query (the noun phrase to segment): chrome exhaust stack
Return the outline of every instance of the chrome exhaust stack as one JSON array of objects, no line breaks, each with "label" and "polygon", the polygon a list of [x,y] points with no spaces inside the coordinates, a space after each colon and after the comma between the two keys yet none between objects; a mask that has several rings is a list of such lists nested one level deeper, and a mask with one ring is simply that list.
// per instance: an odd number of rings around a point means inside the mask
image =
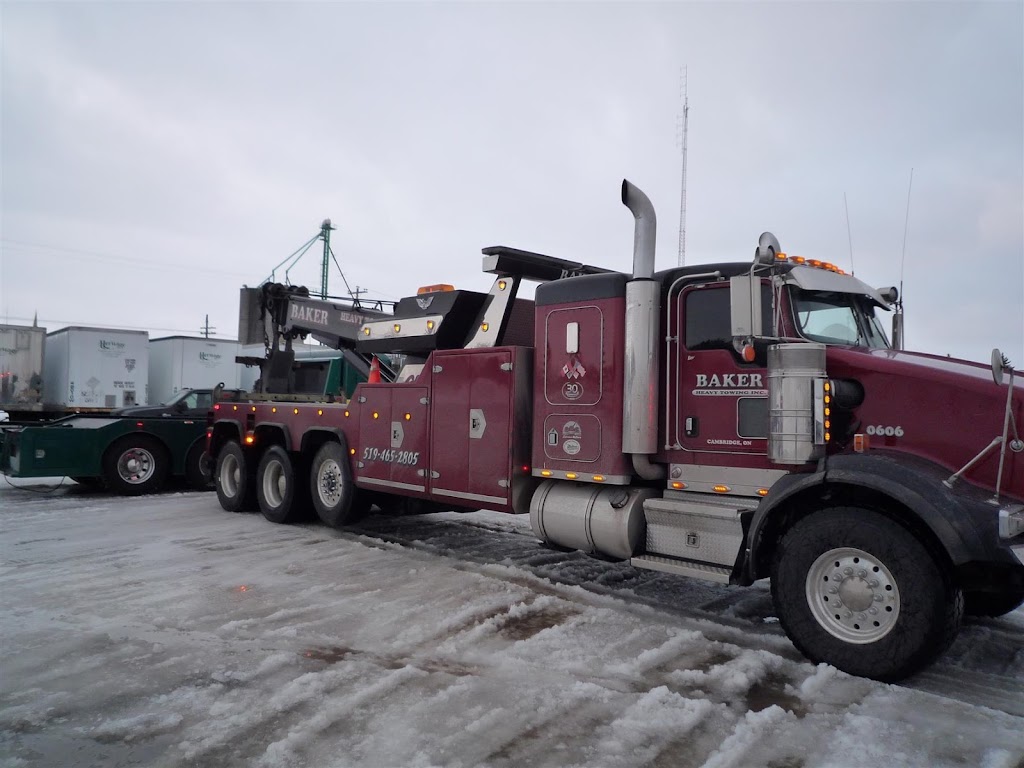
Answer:
[{"label": "chrome exhaust stack", "polygon": [[621,200],[635,217],[633,276],[626,286],[624,377],[623,386],[623,451],[632,455],[634,469],[643,479],[654,480],[665,476],[664,467],[652,464],[648,457],[658,451],[658,428],[659,367],[657,330],[660,313],[660,287],[654,279],[656,228],[656,215],[650,200],[642,191],[626,180],[622,180]]}]

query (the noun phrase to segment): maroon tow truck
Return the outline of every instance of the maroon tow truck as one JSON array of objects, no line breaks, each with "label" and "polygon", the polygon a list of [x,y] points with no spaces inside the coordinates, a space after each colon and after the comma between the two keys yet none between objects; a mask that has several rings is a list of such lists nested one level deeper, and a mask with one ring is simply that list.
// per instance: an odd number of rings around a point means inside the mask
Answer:
[{"label": "maroon tow truck", "polygon": [[[621,199],[635,217],[634,272],[626,274],[504,247],[484,249],[484,271],[496,275],[490,293],[456,290],[422,293],[387,310],[310,298],[305,290],[275,285],[243,290],[240,338],[269,340],[260,380],[268,401],[222,404],[211,413],[207,439],[220,503],[228,511],[259,507],[268,520],[288,524],[314,512],[329,526],[345,526],[376,503],[383,509],[487,509],[530,514],[533,531],[547,545],[576,549],[679,575],[738,585],[769,577],[777,613],[785,632],[806,656],[858,675],[889,681],[909,676],[939,656],[955,638],[964,614],[1001,615],[1024,603],[1024,389],[998,351],[989,366],[900,350],[901,313],[896,311],[891,344],[878,317],[899,306],[896,289],[875,289],[831,264],[785,255],[770,232],[762,235],[753,261],[654,270],[655,214],[647,196],[625,181]],[[292,340],[306,334],[342,349],[365,368],[374,355],[401,356],[402,366],[384,370],[384,381],[359,385],[349,403],[289,403]],[[523,279],[539,282],[533,301],[516,298]]]}]

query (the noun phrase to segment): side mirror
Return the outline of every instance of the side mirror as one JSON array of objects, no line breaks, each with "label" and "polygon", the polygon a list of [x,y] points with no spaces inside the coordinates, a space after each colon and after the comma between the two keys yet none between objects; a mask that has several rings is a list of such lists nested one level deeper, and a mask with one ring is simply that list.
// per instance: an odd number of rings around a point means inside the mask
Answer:
[{"label": "side mirror", "polygon": [[760,279],[747,274],[731,277],[730,282],[731,323],[733,338],[747,338],[763,336],[761,298],[761,283]]}]

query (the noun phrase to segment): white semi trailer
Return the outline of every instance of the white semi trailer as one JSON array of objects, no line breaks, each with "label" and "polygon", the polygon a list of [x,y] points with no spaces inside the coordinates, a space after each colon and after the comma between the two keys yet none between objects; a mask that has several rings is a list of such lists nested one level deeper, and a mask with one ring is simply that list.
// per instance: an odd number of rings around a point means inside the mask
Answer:
[{"label": "white semi trailer", "polygon": [[222,382],[227,389],[236,389],[242,387],[244,366],[234,360],[241,350],[237,341],[211,338],[180,336],[172,336],[149,340],[149,403],[167,403],[183,389],[210,389]]}]

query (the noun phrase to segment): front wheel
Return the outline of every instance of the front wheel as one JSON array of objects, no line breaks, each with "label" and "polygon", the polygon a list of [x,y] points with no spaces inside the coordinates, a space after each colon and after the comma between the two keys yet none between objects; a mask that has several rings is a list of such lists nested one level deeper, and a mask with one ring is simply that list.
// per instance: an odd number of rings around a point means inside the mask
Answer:
[{"label": "front wheel", "polygon": [[209,488],[213,478],[212,470],[205,456],[205,446],[201,440],[191,447],[186,456],[185,467],[185,479],[189,486],[196,490],[205,490]]},{"label": "front wheel", "polygon": [[106,452],[103,459],[103,478],[110,489],[122,495],[141,495],[155,492],[162,486],[167,475],[169,462],[166,451],[159,441],[152,437],[144,434],[131,434],[117,440]]},{"label": "front wheel", "polygon": [[880,514],[864,509],[847,507],[824,510],[799,521],[785,534],[775,554],[772,569],[772,594],[781,624],[798,649],[814,662],[825,662],[851,674],[889,682],[899,680],[924,667],[949,647],[958,632],[964,609],[963,595],[922,543],[898,523]]}]

